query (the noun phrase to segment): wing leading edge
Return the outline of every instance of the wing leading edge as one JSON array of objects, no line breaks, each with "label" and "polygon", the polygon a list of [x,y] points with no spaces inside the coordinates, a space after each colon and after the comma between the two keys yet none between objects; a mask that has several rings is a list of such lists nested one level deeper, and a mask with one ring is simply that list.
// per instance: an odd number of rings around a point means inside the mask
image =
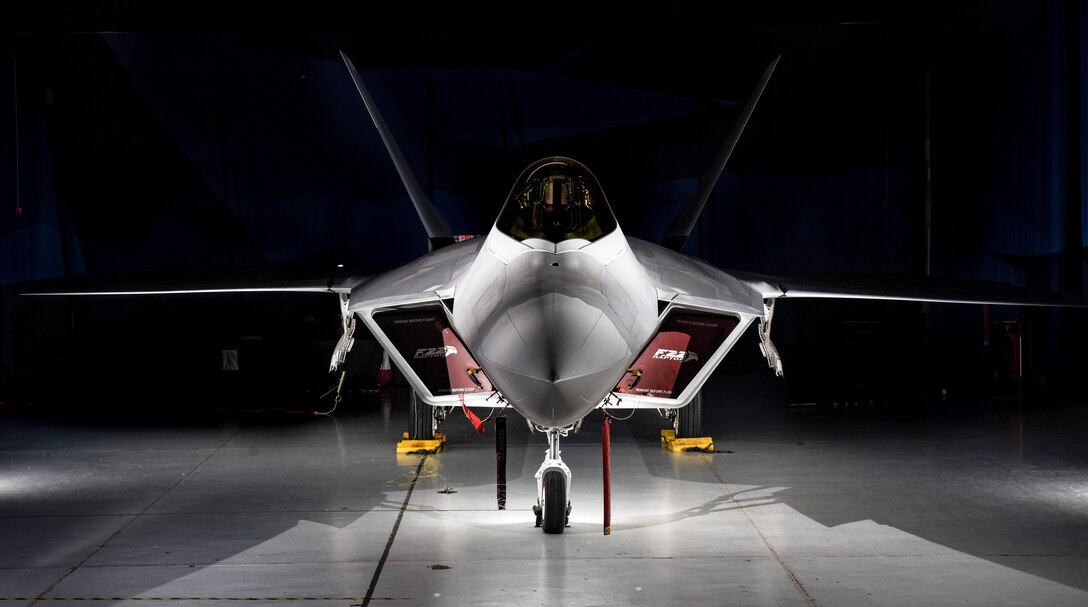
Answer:
[{"label": "wing leading edge", "polygon": [[369,280],[370,276],[292,271],[263,268],[187,268],[181,269],[67,278],[31,285],[21,290],[21,294],[32,296],[98,296],[121,295],[159,295],[215,293],[273,292],[350,293],[352,288]]},{"label": "wing leading edge", "polygon": [[[1000,283],[889,275],[788,277],[722,270],[699,260],[651,243],[630,238],[630,244],[656,291],[663,310],[657,336],[642,354],[655,360],[635,364],[633,376],[622,380],[615,390],[624,400],[624,406],[645,407],[669,407],[686,404],[749,324],[756,324],[762,353],[776,374],[783,375],[782,361],[771,337],[771,328],[776,300],[805,298],[909,301],[915,302],[1065,307],[1088,308],[1088,301],[1081,298]],[[738,320],[716,349],[692,347],[696,335],[691,328],[669,328],[667,320],[671,312],[703,313]],[[687,386],[680,379],[685,365],[699,370]],[[700,359],[712,353],[708,364],[692,363],[694,353]]]},{"label": "wing leading edge", "polygon": [[738,272],[729,273],[760,294],[764,300],[809,298],[908,301],[935,303],[948,303],[1064,307],[1088,307],[1088,301],[1074,296],[1038,290],[1002,283],[904,275],[821,275],[788,277]]}]

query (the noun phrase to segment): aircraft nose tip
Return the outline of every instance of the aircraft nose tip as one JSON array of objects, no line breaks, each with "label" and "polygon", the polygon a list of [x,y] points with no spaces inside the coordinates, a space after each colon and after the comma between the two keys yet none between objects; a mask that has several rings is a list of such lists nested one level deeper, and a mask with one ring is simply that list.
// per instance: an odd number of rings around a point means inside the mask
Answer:
[{"label": "aircraft nose tip", "polygon": [[488,369],[488,376],[518,410],[532,420],[545,425],[564,425],[572,423],[587,413],[614,387],[632,354],[627,343],[608,315],[604,303],[551,292],[527,300],[512,307],[495,322],[482,341],[479,354],[481,361]]}]

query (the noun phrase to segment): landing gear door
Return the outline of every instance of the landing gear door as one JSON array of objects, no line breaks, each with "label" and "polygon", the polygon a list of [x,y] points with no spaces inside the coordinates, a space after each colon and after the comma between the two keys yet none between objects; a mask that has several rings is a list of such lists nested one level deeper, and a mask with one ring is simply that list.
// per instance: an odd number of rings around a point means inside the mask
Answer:
[{"label": "landing gear door", "polygon": [[731,315],[704,313],[674,308],[666,317],[658,331],[632,365],[631,369],[617,385],[614,391],[624,394],[677,400],[737,327],[741,319]]},{"label": "landing gear door", "polygon": [[421,383],[433,398],[481,391],[492,391],[491,384],[479,369],[479,365],[450,326],[445,314],[440,307],[380,312],[373,314],[374,320]]}]

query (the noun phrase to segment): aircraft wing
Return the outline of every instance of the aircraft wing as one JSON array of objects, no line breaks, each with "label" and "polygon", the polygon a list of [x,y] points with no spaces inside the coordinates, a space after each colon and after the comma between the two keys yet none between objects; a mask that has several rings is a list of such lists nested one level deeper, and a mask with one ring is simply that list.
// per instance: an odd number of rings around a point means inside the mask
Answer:
[{"label": "aircraft wing", "polygon": [[994,282],[960,280],[937,277],[869,274],[865,275],[809,275],[787,276],[754,273],[719,269],[698,259],[676,253],[664,247],[632,238],[630,243],[662,301],[681,302],[704,308],[763,315],[763,304],[769,300],[807,298],[889,300],[940,303],[953,303],[1066,307],[1088,307],[1088,300],[1069,295]]},{"label": "aircraft wing", "polygon": [[471,268],[484,239],[478,238],[455,243],[435,250],[409,263],[378,276],[353,292],[347,310],[357,315],[403,374],[420,399],[433,406],[467,406],[504,407],[507,403],[498,396],[476,359],[456,331],[451,319],[452,307],[458,288]]},{"label": "aircraft wing", "polygon": [[369,276],[336,272],[321,273],[310,270],[267,268],[186,268],[155,271],[120,273],[97,276],[82,276],[48,281],[24,286],[20,291],[23,295],[42,296],[160,295],[172,294],[266,292],[314,292],[349,293],[352,287],[369,280]]},{"label": "aircraft wing", "polygon": [[1064,307],[1088,307],[1088,301],[1071,295],[1044,291],[995,282],[958,280],[945,278],[903,275],[817,275],[789,277],[738,272],[728,272],[733,276],[759,293],[764,300],[799,298],[856,299],[978,304]]},{"label": "aircraft wing", "polygon": [[778,299],[801,298],[857,299],[952,303],[1079,307],[1088,307],[1088,301],[1081,298],[991,282],[976,282],[927,277],[886,276],[877,275],[786,277],[724,270],[661,246],[632,238],[628,242],[640,263],[647,279],[655,289],[662,312],[657,331],[613,391],[624,407],[645,408],[667,408],[683,406],[693,399],[705,380],[749,325],[756,324],[762,351],[772,369],[779,375],[783,373],[781,359],[770,337],[774,304]]}]

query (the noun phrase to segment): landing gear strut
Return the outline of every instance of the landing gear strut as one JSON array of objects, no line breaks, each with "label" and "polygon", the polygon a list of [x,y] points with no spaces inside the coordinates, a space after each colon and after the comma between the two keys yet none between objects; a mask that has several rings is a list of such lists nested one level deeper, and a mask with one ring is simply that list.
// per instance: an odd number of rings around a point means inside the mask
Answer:
[{"label": "landing gear strut", "polygon": [[450,408],[428,405],[418,396],[414,389],[410,389],[409,398],[410,413],[409,418],[409,439],[414,440],[434,440],[437,429],[447,416]]},{"label": "landing gear strut", "polygon": [[561,429],[549,428],[546,432],[549,444],[544,461],[536,474],[538,499],[533,509],[536,516],[536,526],[541,527],[545,533],[562,533],[568,522],[570,509],[569,494],[572,475],[569,469],[560,459],[559,440]]},{"label": "landing gear strut", "polygon": [[414,389],[411,389],[409,397],[410,414],[409,417],[409,438],[413,440],[429,440],[434,439],[433,409],[418,397]]},{"label": "landing gear strut", "polygon": [[678,438],[695,438],[703,436],[702,419],[702,398],[700,390],[689,404],[676,410],[674,421],[675,436]]}]

